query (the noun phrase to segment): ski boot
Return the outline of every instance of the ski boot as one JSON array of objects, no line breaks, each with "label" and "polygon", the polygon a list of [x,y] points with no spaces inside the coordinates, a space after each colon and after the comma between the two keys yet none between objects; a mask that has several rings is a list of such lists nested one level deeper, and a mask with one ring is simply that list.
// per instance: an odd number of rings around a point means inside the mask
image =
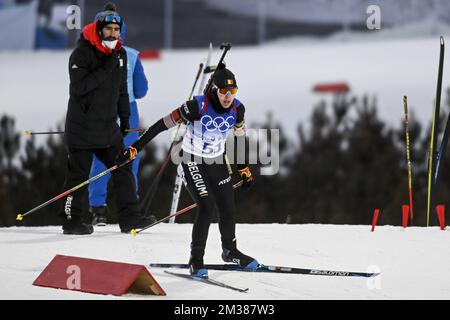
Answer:
[{"label": "ski boot", "polygon": [[123,219],[123,220],[119,218],[119,225],[122,233],[130,233],[132,229],[140,229],[148,226],[152,224],[157,221],[156,217],[153,215],[148,216],[136,215],[131,218]]},{"label": "ski boot", "polygon": [[92,215],[93,219],[92,220],[92,225],[99,226],[106,226],[107,218],[107,207],[105,204],[104,206],[94,207],[90,207],[90,209],[89,210]]},{"label": "ski boot", "polygon": [[237,249],[235,240],[229,245],[222,245],[223,252],[222,253],[222,258],[224,262],[231,262],[237,264],[241,267],[247,269],[255,270],[259,267],[259,262],[254,258],[244,254]]},{"label": "ski boot", "polygon": [[208,271],[205,267],[203,262],[203,258],[197,257],[192,257],[192,255],[189,261],[189,265],[190,275],[194,278],[207,278],[208,276]]},{"label": "ski boot", "polygon": [[93,229],[93,225],[84,223],[80,217],[76,217],[72,216],[71,220],[66,220],[63,225],[63,234],[74,235],[83,235],[92,234],[94,230]]}]

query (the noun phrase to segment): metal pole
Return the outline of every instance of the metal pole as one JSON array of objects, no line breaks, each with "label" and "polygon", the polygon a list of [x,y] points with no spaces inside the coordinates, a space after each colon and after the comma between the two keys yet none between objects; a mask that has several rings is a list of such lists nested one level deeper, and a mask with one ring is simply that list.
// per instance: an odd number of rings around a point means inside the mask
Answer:
[{"label": "metal pole", "polygon": [[267,13],[267,0],[262,0],[258,1],[258,44],[262,44],[265,42],[266,36]]},{"label": "metal pole", "polygon": [[83,26],[85,25],[86,18],[85,9],[86,9],[85,0],[79,0],[80,14],[80,23],[81,27],[79,31],[79,35],[81,34]]},{"label": "metal pole", "polygon": [[173,0],[164,0],[165,4],[165,9],[164,16],[165,14],[164,23],[164,48],[167,49],[171,49],[173,45]]}]

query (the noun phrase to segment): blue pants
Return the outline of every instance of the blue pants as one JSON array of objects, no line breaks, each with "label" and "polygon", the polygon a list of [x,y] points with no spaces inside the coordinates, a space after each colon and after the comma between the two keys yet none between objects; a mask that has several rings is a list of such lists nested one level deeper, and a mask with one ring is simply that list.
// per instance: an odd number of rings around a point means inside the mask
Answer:
[{"label": "blue pants", "polygon": [[[90,183],[88,188],[89,192],[89,203],[91,207],[106,206],[107,194],[107,188],[109,180],[111,177],[111,173],[108,174]],[[136,102],[130,102],[130,128],[134,129],[139,127],[139,116]],[[94,155],[90,173],[90,178],[106,170],[106,166]],[[138,172],[140,157],[139,153],[136,158],[132,163],[132,171],[135,179],[136,194],[138,191]],[[125,147],[132,145],[139,137],[139,132],[130,132],[125,136],[124,141]]]}]

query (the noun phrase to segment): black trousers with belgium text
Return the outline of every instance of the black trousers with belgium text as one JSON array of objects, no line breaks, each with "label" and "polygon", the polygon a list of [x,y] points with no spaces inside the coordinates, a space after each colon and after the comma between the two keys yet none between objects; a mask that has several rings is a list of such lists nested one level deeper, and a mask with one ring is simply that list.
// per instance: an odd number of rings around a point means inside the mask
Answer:
[{"label": "black trousers with belgium text", "polygon": [[[74,187],[89,179],[93,156],[95,154],[99,160],[103,162],[108,169],[115,165],[115,159],[117,155],[124,147],[122,141],[118,144],[108,148],[92,149],[83,149],[69,148],[68,153],[68,166],[64,190]],[[113,185],[115,190],[117,207],[119,216],[119,223],[126,220],[132,216],[139,214],[138,197],[136,193],[134,177],[132,173],[131,163],[130,163],[111,172]],[[62,210],[60,215],[66,218],[76,217],[87,218],[87,214],[86,210],[88,201],[87,186],[84,186],[66,197]]]},{"label": "black trousers with belgium text", "polygon": [[234,216],[235,210],[235,203],[230,174],[225,163],[221,164],[215,163],[209,164],[193,161],[182,163],[184,180],[187,189],[189,193],[198,206],[197,212],[192,231],[191,255],[196,256],[203,257],[208,235],[210,225],[214,216],[215,211],[215,207],[217,207],[219,215],[218,223],[221,236],[222,245],[229,248],[235,238],[235,220]]}]

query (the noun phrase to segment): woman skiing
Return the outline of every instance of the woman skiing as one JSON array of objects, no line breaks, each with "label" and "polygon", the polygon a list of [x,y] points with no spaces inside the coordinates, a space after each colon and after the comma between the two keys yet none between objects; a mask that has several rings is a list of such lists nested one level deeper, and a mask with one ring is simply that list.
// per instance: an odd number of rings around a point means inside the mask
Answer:
[{"label": "woman skiing", "polygon": [[[242,253],[237,249],[235,232],[235,206],[230,174],[225,160],[225,144],[228,134],[233,131],[236,136],[245,136],[244,105],[235,97],[238,88],[234,74],[221,63],[213,75],[211,88],[202,96],[197,96],[155,123],[131,146],[125,149],[118,157],[117,162],[120,164],[130,159],[134,159],[139,151],[158,134],[179,124],[187,124],[187,130],[182,143],[183,158],[181,175],[191,196],[198,206],[198,212],[193,225],[190,260],[189,259],[190,272],[193,277],[207,277],[209,271],[205,268],[203,260],[208,233],[216,205],[219,212],[219,227],[222,245],[222,259],[226,262],[233,262],[245,268],[256,269],[258,265],[258,261],[251,257]],[[252,182],[253,178],[248,166],[238,164],[238,171],[243,180],[243,188],[248,188]]]}]

